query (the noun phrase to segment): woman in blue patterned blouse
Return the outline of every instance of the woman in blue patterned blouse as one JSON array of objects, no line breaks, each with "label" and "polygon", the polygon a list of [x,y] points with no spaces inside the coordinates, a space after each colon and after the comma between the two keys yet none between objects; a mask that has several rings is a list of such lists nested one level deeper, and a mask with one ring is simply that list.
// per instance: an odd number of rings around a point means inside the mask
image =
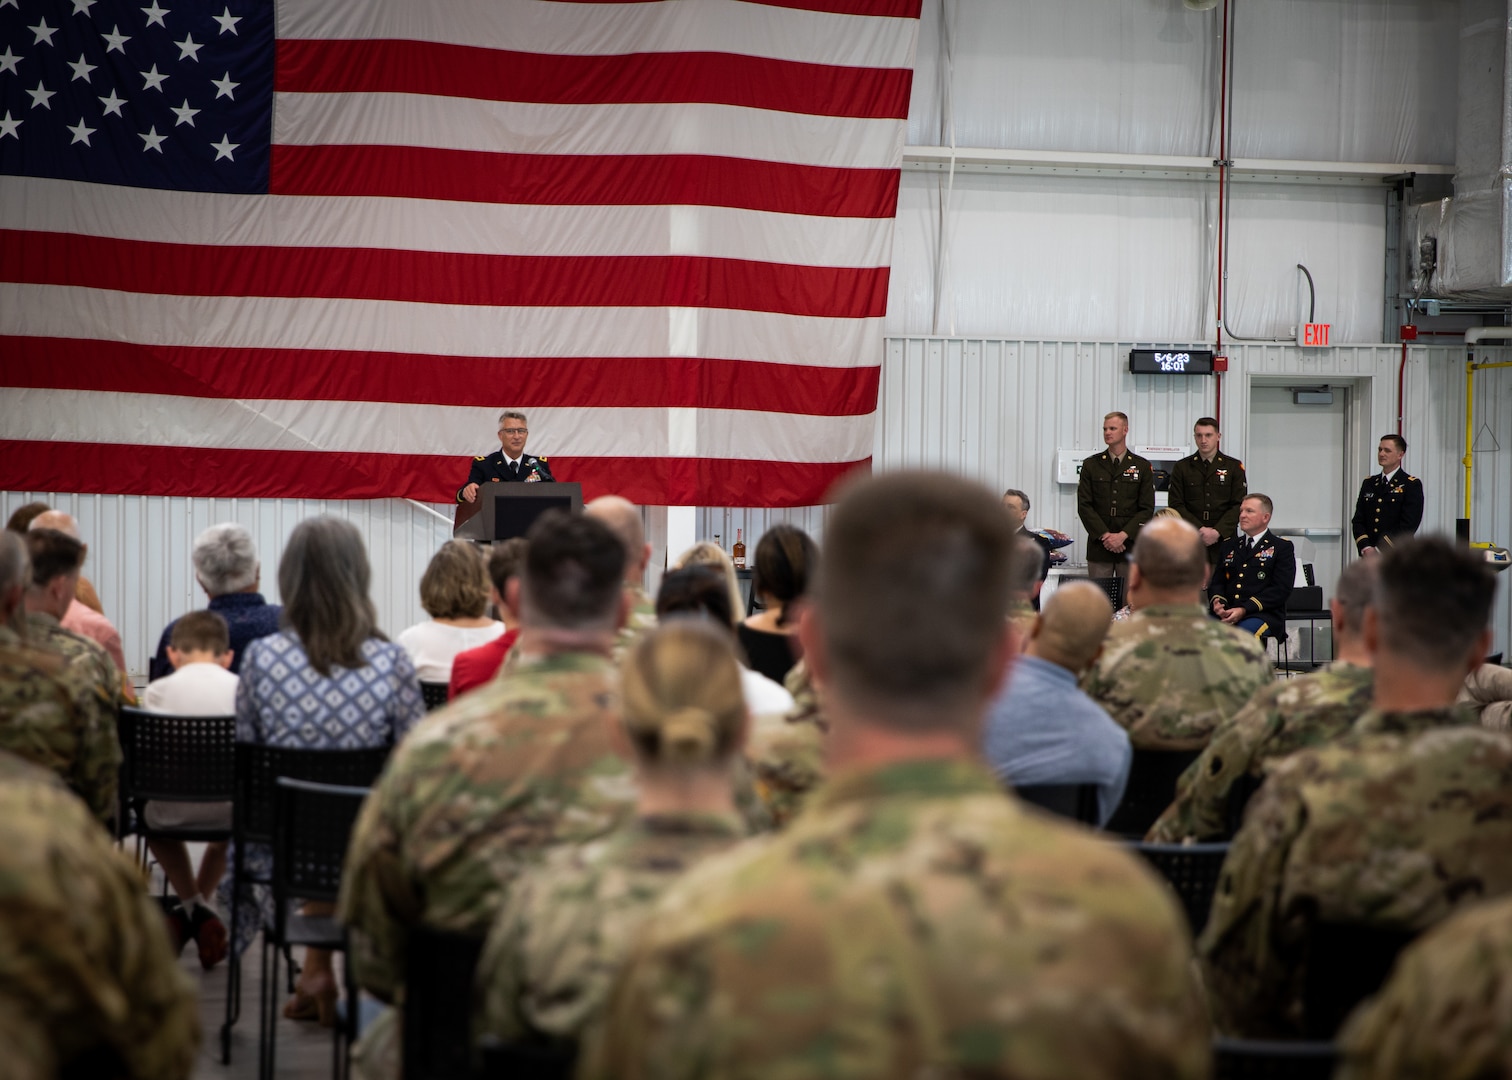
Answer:
[{"label": "woman in blue patterned blouse", "polygon": [[[283,630],[252,643],[243,662],[237,696],[236,740],[292,748],[334,750],[366,748],[397,743],[426,712],[415,670],[406,649],[389,641],[377,628],[376,611],[369,594],[371,569],[359,531],[346,520],[323,516],[301,522],[292,533],[280,562],[278,578],[283,605]],[[308,949],[297,992],[283,1010],[289,1018],[333,1022],[336,988],[329,951]],[[254,871],[271,870],[270,853],[248,847],[245,864]],[[271,897],[256,895],[255,900],[271,921]],[[254,916],[237,920],[252,933],[261,922]],[[329,913],[306,905],[308,914]]]}]

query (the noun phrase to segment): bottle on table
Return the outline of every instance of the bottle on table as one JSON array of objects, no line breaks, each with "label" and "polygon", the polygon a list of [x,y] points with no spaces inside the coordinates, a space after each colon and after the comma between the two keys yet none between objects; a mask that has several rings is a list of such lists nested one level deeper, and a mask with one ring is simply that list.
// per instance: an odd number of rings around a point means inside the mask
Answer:
[{"label": "bottle on table", "polygon": [[737,538],[732,550],[732,561],[736,569],[746,569],[746,547],[743,541],[743,529],[737,529]]}]

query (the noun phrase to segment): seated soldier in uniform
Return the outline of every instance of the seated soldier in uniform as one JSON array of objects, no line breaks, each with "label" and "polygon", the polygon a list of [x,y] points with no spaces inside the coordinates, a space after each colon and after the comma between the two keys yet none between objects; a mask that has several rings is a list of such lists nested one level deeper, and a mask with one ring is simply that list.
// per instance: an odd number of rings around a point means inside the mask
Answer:
[{"label": "seated soldier in uniform", "polygon": [[1211,1065],[1207,1024],[1191,974],[1187,930],[1168,889],[1132,854],[1007,799],[979,758],[983,715],[1011,660],[1012,632],[1006,620],[1012,555],[1010,525],[991,491],[948,475],[893,473],[853,485],[830,516],[814,604],[799,621],[811,674],[825,691],[832,776],[783,832],[701,863],[662,897],[615,982],[602,1029],[577,1073],[586,1080],[756,1076],[883,1080],[925,1077],[1207,1077]]},{"label": "seated soldier in uniform", "polygon": [[1286,624],[1286,605],[1295,580],[1295,551],[1291,542],[1268,531],[1274,507],[1272,500],[1265,494],[1251,493],[1241,503],[1239,515],[1240,535],[1223,540],[1219,547],[1217,563],[1208,587],[1212,612],[1224,622],[1257,637],[1282,635]]},{"label": "seated soldier in uniform", "polygon": [[1440,537],[1400,542],[1379,560],[1376,604],[1365,613],[1365,641],[1375,660],[1374,707],[1356,722],[1350,735],[1326,747],[1302,751],[1276,764],[1251,802],[1223,869],[1208,923],[1199,942],[1215,1020],[1224,1032],[1250,1037],[1321,1036],[1305,1008],[1313,939],[1332,923],[1407,934],[1426,930],[1463,906],[1512,891],[1512,735],[1476,727],[1468,714],[1452,704],[1467,673],[1483,661],[1490,638],[1487,624],[1497,583],[1484,563]]}]

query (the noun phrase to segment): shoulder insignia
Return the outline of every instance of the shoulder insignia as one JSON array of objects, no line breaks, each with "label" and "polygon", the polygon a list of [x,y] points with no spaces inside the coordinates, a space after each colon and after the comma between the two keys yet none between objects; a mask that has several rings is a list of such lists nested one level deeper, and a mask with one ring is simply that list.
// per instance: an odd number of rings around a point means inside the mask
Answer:
[{"label": "shoulder insignia", "polygon": [[538,461],[545,462],[548,460],[546,456],[542,455],[537,458]]},{"label": "shoulder insignia", "polygon": [[1409,474],[1406,478],[1409,481],[1414,482],[1418,482],[1418,478],[1415,477]]},{"label": "shoulder insignia", "polygon": [[487,456],[477,456],[473,459],[476,461],[485,461]]}]

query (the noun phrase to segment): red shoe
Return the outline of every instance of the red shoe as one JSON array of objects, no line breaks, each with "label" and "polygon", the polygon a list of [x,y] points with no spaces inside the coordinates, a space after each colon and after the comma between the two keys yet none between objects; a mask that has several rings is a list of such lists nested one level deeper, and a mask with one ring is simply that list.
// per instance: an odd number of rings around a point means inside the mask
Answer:
[{"label": "red shoe", "polygon": [[200,962],[203,969],[208,970],[225,959],[228,951],[228,931],[221,919],[207,906],[201,904],[196,906],[193,916],[188,921],[189,930],[196,943]]}]

